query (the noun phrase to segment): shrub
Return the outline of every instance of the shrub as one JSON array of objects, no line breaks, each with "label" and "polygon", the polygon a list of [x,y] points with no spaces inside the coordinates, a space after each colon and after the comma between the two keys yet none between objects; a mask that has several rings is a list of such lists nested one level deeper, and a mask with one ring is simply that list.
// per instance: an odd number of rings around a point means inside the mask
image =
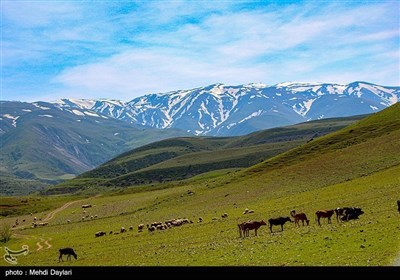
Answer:
[{"label": "shrub", "polygon": [[10,239],[12,235],[12,232],[10,224],[4,223],[0,226],[0,242],[7,243]]}]

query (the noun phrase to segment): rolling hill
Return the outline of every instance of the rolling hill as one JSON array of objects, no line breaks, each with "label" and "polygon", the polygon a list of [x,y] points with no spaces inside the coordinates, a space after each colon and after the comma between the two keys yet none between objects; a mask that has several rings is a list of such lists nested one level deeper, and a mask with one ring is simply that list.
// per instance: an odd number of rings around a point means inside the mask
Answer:
[{"label": "rolling hill", "polygon": [[168,139],[146,145],[122,154],[92,170],[79,175],[76,179],[68,181],[48,191],[52,192],[57,190],[72,191],[65,186],[73,187],[76,191],[85,186],[114,186],[122,187],[172,181],[186,179],[207,172],[224,169],[248,167],[283,152],[307,142],[314,138],[342,128],[366,116],[356,116],[354,117],[327,119],[309,122],[291,126],[261,131],[239,137],[189,137]]}]

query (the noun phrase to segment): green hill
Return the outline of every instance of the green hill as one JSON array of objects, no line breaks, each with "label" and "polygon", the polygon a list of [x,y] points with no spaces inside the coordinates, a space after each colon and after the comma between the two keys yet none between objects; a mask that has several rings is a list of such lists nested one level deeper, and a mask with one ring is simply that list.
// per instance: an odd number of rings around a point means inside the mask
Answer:
[{"label": "green hill", "polygon": [[71,191],[68,186],[74,187],[78,190],[85,186],[115,186],[122,187],[172,181],[186,179],[204,173],[217,170],[248,167],[305,143],[315,138],[340,129],[366,116],[356,116],[355,117],[328,119],[309,122],[291,126],[266,130],[239,137],[226,137],[222,138],[208,137],[188,137],[168,139],[143,146],[122,154],[114,159],[109,161],[94,169],[79,175],[76,179],[67,181],[49,191]]},{"label": "green hill", "polygon": [[[399,218],[396,202],[399,198],[400,170],[400,103],[342,129],[318,138],[248,168],[218,176],[201,176],[180,182],[170,183],[168,188],[158,189],[144,187],[137,191],[138,187],[128,188],[85,199],[57,212],[47,227],[27,228],[18,232],[7,245],[11,248],[19,248],[24,244],[37,249],[37,242],[51,242],[52,248],[44,248],[18,258],[18,266],[41,266],[57,264],[56,248],[71,246],[77,251],[79,259],[58,264],[65,266],[111,265],[116,266],[373,266],[391,266],[398,257],[400,249]],[[253,230],[247,238],[239,237],[237,224],[242,221],[267,219],[280,216],[288,216],[291,209],[306,213],[311,225],[296,227],[291,223],[286,223],[282,232],[279,227],[262,226],[255,238]],[[339,223],[334,216],[331,224],[322,219],[320,227],[315,221],[315,211],[323,209],[332,209],[346,206],[360,206],[365,212],[359,219]],[[137,232],[137,225],[169,220],[175,218],[189,218],[193,223],[162,230]],[[87,210],[89,215],[97,215],[98,218],[82,220],[82,203],[95,205]],[[95,238],[94,233],[101,230],[107,232],[106,236]],[[243,215],[244,208],[255,210],[252,214]],[[38,217],[45,217],[48,212],[34,213]],[[122,226],[129,230],[124,233],[119,233]],[[15,217],[2,220],[13,222]],[[200,216],[204,220],[200,223],[196,222]],[[227,212],[228,218],[220,217]],[[19,219],[30,216],[22,214]]]}]

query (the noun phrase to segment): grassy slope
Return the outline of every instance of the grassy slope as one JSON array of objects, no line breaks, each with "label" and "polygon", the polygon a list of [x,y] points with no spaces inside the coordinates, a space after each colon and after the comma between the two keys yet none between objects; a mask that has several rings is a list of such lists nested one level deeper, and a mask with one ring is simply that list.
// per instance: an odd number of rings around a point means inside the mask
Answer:
[{"label": "grassy slope", "polygon": [[[29,239],[12,238],[8,246],[18,248],[23,244],[28,244],[32,250],[30,254],[19,258],[20,265],[57,265],[57,248],[70,245],[76,249],[80,259],[60,265],[166,265],[229,265],[296,266],[300,265],[333,266],[379,266],[392,264],[400,249],[400,235],[394,233],[400,230],[396,203],[400,184],[400,119],[400,103],[353,126],[311,142],[300,148],[273,158],[257,166],[235,172],[231,172],[222,177],[205,177],[188,180],[185,184],[177,187],[123,195],[113,195],[89,199],[81,203],[94,203],[96,207],[89,209],[90,214],[98,214],[98,220],[79,222],[82,215],[79,204],[59,213],[47,228],[26,229],[19,233],[30,235]],[[267,219],[278,216],[288,216],[291,209],[305,212],[311,221],[308,227],[295,228],[293,224],[286,224],[283,233],[274,228],[272,234],[266,226],[259,229],[259,237],[239,238],[236,224],[247,219]],[[122,227],[186,216],[195,222],[200,215],[205,221],[150,234],[146,232],[139,233],[135,230],[128,233],[95,238],[94,233],[100,230],[115,231]],[[331,225],[323,221],[321,227],[314,222],[315,210],[358,205],[366,212],[358,220],[339,223],[334,220]],[[37,238],[51,239],[52,249],[35,251]],[[255,213],[248,215],[241,214],[245,208],[255,209]],[[226,211],[230,216],[225,219],[219,218]],[[67,224],[65,219],[71,219],[73,223]],[[191,190],[195,193],[189,196],[187,190]]]},{"label": "grassy slope", "polygon": [[95,169],[81,175],[76,179],[61,184],[58,189],[53,189],[50,191],[68,191],[68,186],[80,188],[89,185],[96,187],[100,185],[107,186],[120,186],[139,185],[185,179],[203,173],[219,169],[248,167],[305,143],[310,139],[339,129],[366,116],[354,116],[356,117],[321,120],[285,127],[256,132],[242,137],[218,138],[205,137],[197,138],[191,137],[170,139],[150,144],[125,153]]}]

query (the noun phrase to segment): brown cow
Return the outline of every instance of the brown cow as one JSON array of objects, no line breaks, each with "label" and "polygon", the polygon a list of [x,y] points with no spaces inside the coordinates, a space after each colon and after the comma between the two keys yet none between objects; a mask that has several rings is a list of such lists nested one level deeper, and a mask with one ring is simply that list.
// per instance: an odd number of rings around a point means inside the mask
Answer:
[{"label": "brown cow", "polygon": [[245,222],[241,224],[238,225],[240,230],[244,233],[243,234],[244,237],[249,236],[249,231],[251,230],[255,230],[255,236],[257,236],[257,231],[262,225],[266,225],[266,222],[263,220],[259,221],[251,221]]},{"label": "brown cow", "polygon": [[296,214],[295,210],[292,210],[290,213],[291,215],[294,219],[295,225],[299,227],[300,226],[299,223],[300,219],[302,222],[303,227],[305,221],[308,226],[309,224],[309,219],[308,221],[307,217],[305,213],[300,213]]},{"label": "brown cow", "polygon": [[320,218],[327,218],[328,220],[328,224],[332,223],[331,222],[331,218],[335,211],[332,209],[330,210],[318,210],[316,213],[316,219],[319,225],[321,226],[320,222]]}]

